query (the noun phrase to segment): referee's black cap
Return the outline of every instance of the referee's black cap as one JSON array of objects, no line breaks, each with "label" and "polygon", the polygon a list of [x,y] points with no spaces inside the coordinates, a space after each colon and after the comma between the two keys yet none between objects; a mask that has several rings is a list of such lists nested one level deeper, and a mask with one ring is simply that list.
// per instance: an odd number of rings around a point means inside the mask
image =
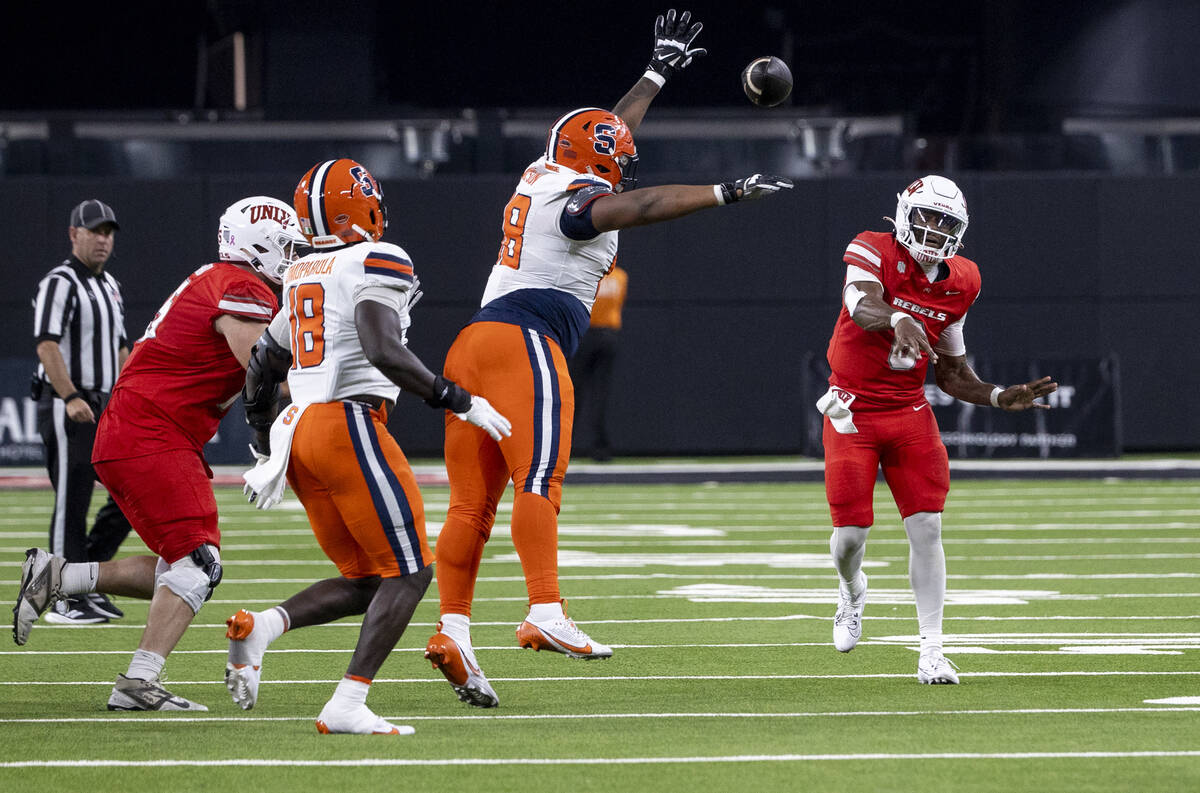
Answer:
[{"label": "referee's black cap", "polygon": [[111,224],[116,231],[120,228],[112,208],[103,202],[96,199],[89,199],[82,202],[72,210],[70,218],[70,227],[83,227],[92,230],[105,223]]}]

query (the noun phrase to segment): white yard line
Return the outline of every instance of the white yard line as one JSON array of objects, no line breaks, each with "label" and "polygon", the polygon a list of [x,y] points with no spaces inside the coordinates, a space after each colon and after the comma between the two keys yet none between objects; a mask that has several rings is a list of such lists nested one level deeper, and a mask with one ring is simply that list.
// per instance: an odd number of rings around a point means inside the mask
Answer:
[{"label": "white yard line", "polygon": [[[880,711],[809,712],[647,713],[522,714],[494,715],[474,712],[462,715],[387,715],[382,718],[395,721],[526,721],[614,719],[789,719],[984,715],[1065,715],[1082,714],[1198,712],[1200,706],[1168,706],[1157,707],[997,709]],[[0,718],[0,724],[79,723],[132,724],[143,726],[146,718],[153,718],[156,724],[211,722],[268,722],[311,721],[314,716],[186,716],[164,713],[131,715],[127,714],[93,717],[33,718]]]},{"label": "white yard line", "polygon": [[162,759],[158,760],[130,761],[100,759],[65,761],[20,761],[0,763],[0,768],[141,767],[396,767],[480,766],[647,765],[831,761],[964,760],[1100,759],[1200,757],[1200,750],[1174,751],[1115,751],[979,753],[967,752],[938,753],[783,754],[696,756],[561,758],[475,758],[471,757],[439,759],[363,758],[339,760],[269,759],[257,758],[210,760]]},{"label": "white yard line", "polygon": [[[827,680],[912,679],[916,675],[909,673],[874,673],[853,675],[815,674],[703,675],[648,675],[546,676],[513,678],[489,677],[490,682],[521,683],[539,683],[562,682],[574,683],[591,682],[610,683],[614,681],[639,682],[681,680],[686,681]],[[1185,676],[1200,677],[1200,670],[1188,671],[1074,671],[1056,670],[1043,672],[974,672],[963,675],[972,679],[981,678],[1078,677],[1167,676],[1180,677]],[[113,680],[95,681],[0,681],[0,686],[113,686]],[[336,685],[337,679],[298,679],[294,680],[263,680],[260,685]],[[445,684],[444,678],[376,678],[373,683],[406,684]],[[167,683],[173,688],[179,686],[225,686],[224,680],[203,680],[189,681],[172,679]]]}]

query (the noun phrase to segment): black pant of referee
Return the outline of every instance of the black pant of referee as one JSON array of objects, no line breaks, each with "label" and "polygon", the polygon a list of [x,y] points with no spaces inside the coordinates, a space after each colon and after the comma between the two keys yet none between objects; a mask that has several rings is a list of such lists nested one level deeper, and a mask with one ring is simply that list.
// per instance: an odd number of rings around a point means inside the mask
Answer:
[{"label": "black pant of referee", "polygon": [[[98,510],[91,532],[87,532],[87,518],[96,480],[91,459],[97,424],[71,421],[67,416],[64,402],[47,385],[38,399],[38,425],[45,447],[47,471],[55,492],[54,512],[50,528],[50,552],[73,562],[99,562],[111,560],[132,527],[111,498]],[[97,418],[108,403],[109,394],[97,391],[81,391]]]}]

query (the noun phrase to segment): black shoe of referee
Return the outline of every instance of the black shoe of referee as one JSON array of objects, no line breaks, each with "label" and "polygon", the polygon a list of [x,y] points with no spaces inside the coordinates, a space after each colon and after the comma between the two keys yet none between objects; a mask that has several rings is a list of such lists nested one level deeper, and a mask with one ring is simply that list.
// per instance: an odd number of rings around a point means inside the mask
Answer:
[{"label": "black shoe of referee", "polygon": [[125,616],[123,611],[114,604],[111,601],[105,594],[97,592],[92,592],[84,596],[89,602],[93,610],[98,613],[111,619],[119,619]]}]

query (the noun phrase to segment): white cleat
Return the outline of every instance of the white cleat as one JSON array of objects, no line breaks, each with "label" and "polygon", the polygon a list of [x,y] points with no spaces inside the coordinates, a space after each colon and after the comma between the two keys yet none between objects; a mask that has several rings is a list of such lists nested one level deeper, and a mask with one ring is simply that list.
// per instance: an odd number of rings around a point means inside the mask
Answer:
[{"label": "white cleat", "polygon": [[437,631],[428,642],[424,657],[432,662],[433,668],[440,670],[451,684],[456,694],[461,701],[476,707],[489,708],[498,707],[498,697],[479,667],[472,649],[469,643],[461,643],[444,633],[442,623],[438,622]]},{"label": "white cleat", "polygon": [[62,591],[62,570],[66,562],[63,558],[51,555],[39,548],[31,548],[26,551],[26,559],[23,564],[17,601],[13,609],[13,639],[18,646],[26,644],[34,621],[53,604],[66,597]]},{"label": "white cleat", "polygon": [[587,634],[580,630],[570,618],[565,616],[544,622],[536,622],[528,618],[517,627],[516,634],[519,645],[524,648],[531,648],[537,651],[546,650],[562,653],[572,658],[587,659],[605,659],[611,657],[613,653],[612,649],[592,640]]},{"label": "white cleat", "polygon": [[936,649],[922,652],[919,659],[917,674],[919,682],[923,684],[959,684],[959,679],[956,671],[957,667],[950,660],[945,657],[940,649]]},{"label": "white cleat", "polygon": [[235,703],[243,709],[249,710],[256,704],[261,674],[262,660],[269,642],[262,631],[254,631],[256,613],[241,609],[226,621],[227,627],[226,637],[230,640],[225,675],[225,682]]},{"label": "white cleat", "polygon": [[843,583],[839,583],[839,605],[834,617],[833,634],[833,642],[836,649],[841,652],[849,652],[855,647],[862,635],[862,621],[867,591],[867,576],[860,571],[862,585],[858,599],[851,599],[847,586]]},{"label": "white cleat", "polygon": [[334,704],[332,700],[324,706],[315,723],[319,734],[410,735],[415,733],[414,727],[401,725],[395,725],[376,715],[364,704],[347,708]]}]

